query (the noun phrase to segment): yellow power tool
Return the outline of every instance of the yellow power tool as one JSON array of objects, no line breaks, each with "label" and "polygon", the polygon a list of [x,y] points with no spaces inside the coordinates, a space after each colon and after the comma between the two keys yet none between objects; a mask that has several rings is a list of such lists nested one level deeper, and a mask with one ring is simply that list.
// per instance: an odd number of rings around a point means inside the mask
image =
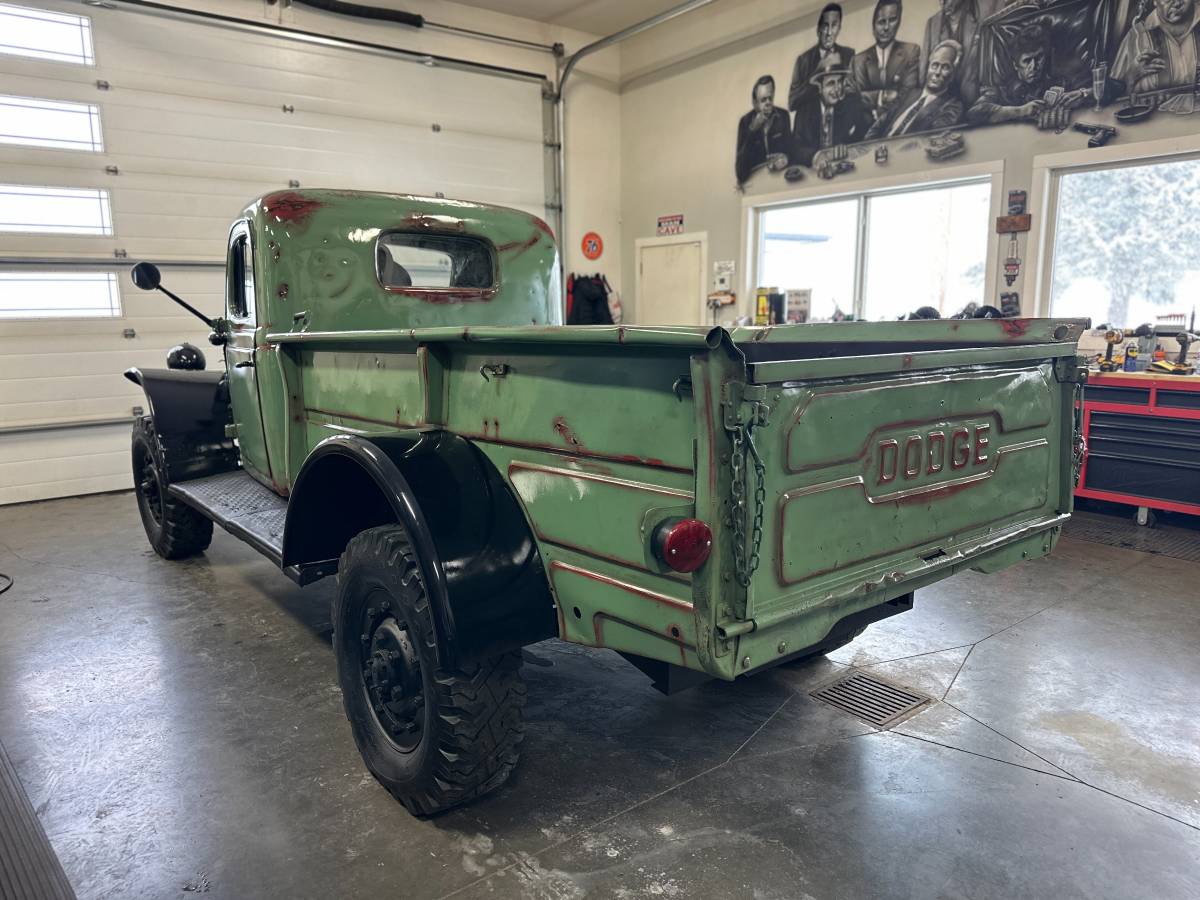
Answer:
[{"label": "yellow power tool", "polygon": [[1196,335],[1185,331],[1178,334],[1176,339],[1180,347],[1178,359],[1173,362],[1167,359],[1157,360],[1150,364],[1148,370],[1159,374],[1178,375],[1190,375],[1195,373],[1195,366],[1187,363],[1187,355],[1190,344],[1198,340]]}]

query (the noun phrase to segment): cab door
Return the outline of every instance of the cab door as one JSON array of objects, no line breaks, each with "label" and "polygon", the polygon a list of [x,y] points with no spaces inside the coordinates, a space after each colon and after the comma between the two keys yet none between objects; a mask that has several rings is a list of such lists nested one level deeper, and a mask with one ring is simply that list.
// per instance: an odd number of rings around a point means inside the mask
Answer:
[{"label": "cab door", "polygon": [[257,374],[257,310],[251,233],[247,221],[237,222],[230,233],[227,264],[226,313],[230,328],[224,351],[231,401],[243,466],[258,480],[274,489],[271,463],[265,439]]}]

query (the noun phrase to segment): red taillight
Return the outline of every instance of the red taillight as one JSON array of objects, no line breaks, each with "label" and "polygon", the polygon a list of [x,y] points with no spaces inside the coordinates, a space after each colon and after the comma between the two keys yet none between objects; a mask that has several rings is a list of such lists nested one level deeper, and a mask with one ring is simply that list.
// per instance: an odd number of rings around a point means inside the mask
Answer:
[{"label": "red taillight", "polygon": [[656,553],[665,565],[678,572],[686,573],[695,571],[708,559],[712,545],[712,534],[708,525],[696,519],[685,519],[672,522],[665,522],[656,530],[654,543]]}]

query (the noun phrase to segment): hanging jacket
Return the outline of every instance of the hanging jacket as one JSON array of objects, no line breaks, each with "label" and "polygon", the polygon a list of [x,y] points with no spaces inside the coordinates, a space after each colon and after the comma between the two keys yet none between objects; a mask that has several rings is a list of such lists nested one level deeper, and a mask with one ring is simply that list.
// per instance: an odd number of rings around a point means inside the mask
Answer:
[{"label": "hanging jacket", "polygon": [[608,305],[607,291],[599,277],[574,277],[572,300],[567,321],[567,325],[614,325]]}]

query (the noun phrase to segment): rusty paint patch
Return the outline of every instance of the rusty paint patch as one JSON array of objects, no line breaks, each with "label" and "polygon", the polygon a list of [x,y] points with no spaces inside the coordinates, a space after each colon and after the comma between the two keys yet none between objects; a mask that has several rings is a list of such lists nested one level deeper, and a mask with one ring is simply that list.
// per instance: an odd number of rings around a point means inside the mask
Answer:
[{"label": "rusty paint patch", "polygon": [[466,223],[461,219],[447,216],[419,213],[413,213],[401,220],[401,227],[406,230],[434,232],[446,232],[461,233],[466,231]]},{"label": "rusty paint patch", "polygon": [[317,210],[325,206],[322,201],[309,198],[295,191],[288,191],[270,194],[263,198],[262,204],[263,212],[278,222],[296,225],[304,225],[312,214]]},{"label": "rusty paint patch", "polygon": [[1028,331],[1032,321],[1028,319],[999,319],[1001,326],[1007,336],[1011,338],[1016,338],[1023,337]]},{"label": "rusty paint patch", "polygon": [[553,429],[572,449],[586,449],[585,445],[579,440],[563,416],[557,416],[553,422]]},{"label": "rusty paint patch", "polygon": [[498,253],[518,255],[530,249],[540,243],[541,239],[541,235],[535,232],[526,241],[513,241],[495,246]]},{"label": "rusty paint patch", "polygon": [[620,490],[627,490],[643,493],[654,493],[693,502],[694,498],[693,492],[650,483],[635,481],[625,478],[596,474],[579,469],[568,469],[521,461],[512,461],[508,468],[510,482],[514,479],[514,472],[530,472],[578,480],[591,481],[608,484]]},{"label": "rusty paint patch", "polygon": [[[693,603],[664,594],[596,572],[556,560],[550,562],[551,580],[558,571],[580,576],[610,586],[660,605],[690,613],[694,610]],[[640,627],[636,623],[628,622],[632,627]]]},{"label": "rusty paint patch", "polygon": [[387,293],[413,297],[424,302],[438,305],[477,302],[487,302],[493,299],[497,292],[497,288],[474,289],[420,288],[383,286]]},{"label": "rusty paint patch", "polygon": [[613,462],[647,466],[684,474],[693,474],[693,468],[676,465],[655,457],[641,457],[634,454],[612,454],[587,450],[576,457],[571,450],[534,441],[524,441],[512,438],[498,439],[491,438],[479,432],[462,431],[461,436],[465,438],[478,439],[492,439],[495,443],[505,446],[537,450],[563,455],[573,460],[581,461],[585,458],[605,460]]}]

